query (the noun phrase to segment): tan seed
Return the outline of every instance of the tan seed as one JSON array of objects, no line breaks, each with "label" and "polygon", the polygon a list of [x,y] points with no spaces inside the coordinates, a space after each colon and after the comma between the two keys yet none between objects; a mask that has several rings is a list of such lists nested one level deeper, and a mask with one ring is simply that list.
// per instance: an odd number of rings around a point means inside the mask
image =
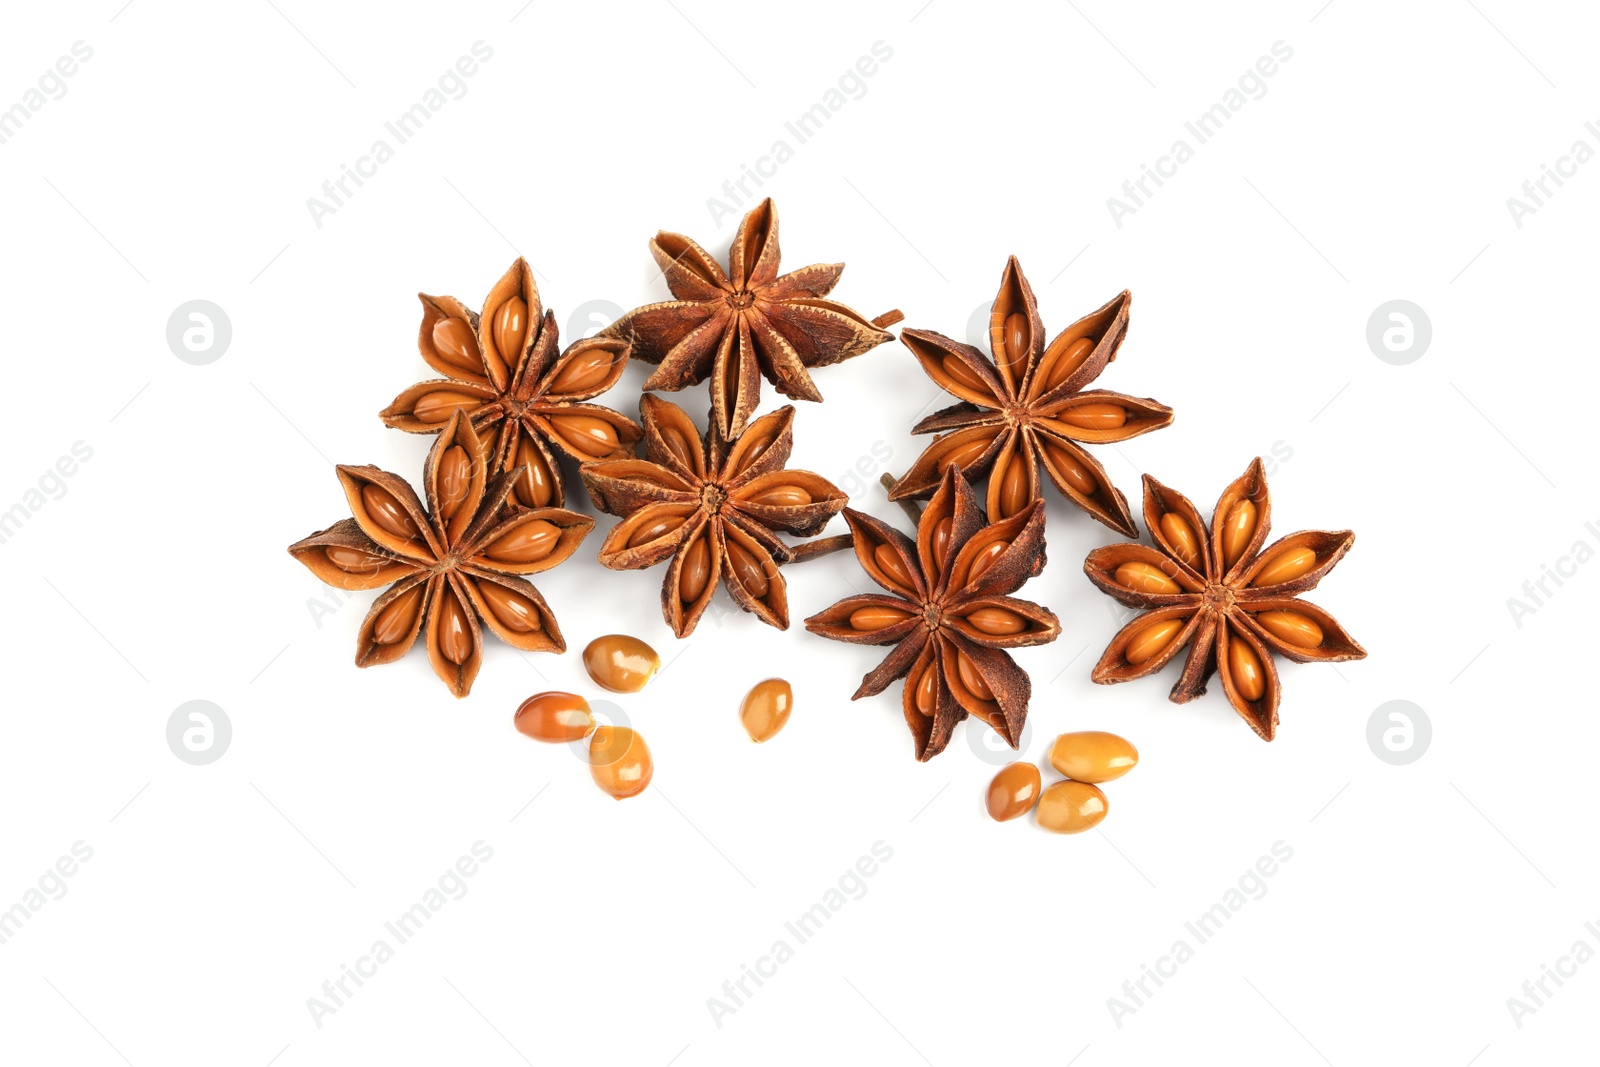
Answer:
[{"label": "tan seed", "polygon": [[520,358],[527,339],[528,319],[528,306],[520,296],[513,296],[498,308],[494,317],[494,336],[497,349],[508,370],[514,370]]},{"label": "tan seed", "polygon": [[1273,610],[1259,613],[1254,617],[1264,628],[1284,642],[1300,648],[1313,649],[1320,647],[1324,639],[1324,634],[1317,621],[1303,614],[1284,610]]},{"label": "tan seed", "polygon": [[1076,405],[1060,413],[1057,417],[1060,421],[1081,429],[1096,431],[1107,431],[1117,429],[1126,424],[1128,411],[1120,405],[1107,402],[1094,402]]},{"label": "tan seed", "polygon": [[430,424],[440,424],[448,422],[455,410],[473,408],[482,403],[480,399],[468,394],[445,390],[428,392],[419,397],[413,406],[413,414],[419,421]]},{"label": "tan seed", "polygon": [[1038,767],[1031,763],[1018,761],[1008,764],[995,775],[988,787],[986,798],[987,812],[996,821],[1007,821],[1017,818],[1031,810],[1039,800],[1041,785],[1041,777]]},{"label": "tan seed", "polygon": [[489,558],[505,563],[524,564],[537,562],[546,558],[553,552],[559,542],[562,530],[547,520],[537,519],[526,522],[503,534],[488,546],[485,553]]},{"label": "tan seed", "polygon": [[1262,664],[1254,649],[1236,634],[1229,634],[1229,645],[1228,658],[1231,677],[1235,687],[1244,699],[1251,702],[1260,700],[1265,692],[1265,677]]},{"label": "tan seed", "polygon": [[752,688],[741,703],[740,720],[752,740],[757,743],[764,742],[778,733],[788,721],[793,705],[793,689],[785,679],[773,678],[762,681]]},{"label": "tan seed", "polygon": [[616,361],[616,354],[603,347],[593,347],[582,352],[570,360],[554,377],[548,391],[553,394],[562,395],[591,391],[601,385],[610,373]]},{"label": "tan seed", "polygon": [[442,454],[437,470],[437,480],[440,514],[447,521],[455,515],[470,491],[471,475],[471,462],[465,449],[459,445],[453,445]]},{"label": "tan seed", "polygon": [[1179,633],[1184,623],[1184,619],[1167,619],[1153,623],[1137,632],[1129,642],[1125,649],[1124,655],[1128,663],[1136,666],[1144,663],[1161,653]]},{"label": "tan seed", "polygon": [[653,763],[650,752],[642,737],[629,727],[600,725],[593,733],[588,755],[593,780],[606,793],[619,800],[638,795],[648,786],[653,775]]},{"label": "tan seed", "polygon": [[418,584],[391,602],[377,617],[374,624],[373,639],[376,643],[386,645],[398,643],[412,633],[417,619],[424,585]]},{"label": "tan seed", "polygon": [[981,632],[994,636],[1005,636],[1020,633],[1027,629],[1029,621],[1022,616],[1008,609],[993,607],[987,607],[973,612],[966,617],[967,621]]},{"label": "tan seed", "polygon": [[1037,825],[1053,832],[1065,834],[1080,833],[1092,828],[1103,820],[1109,808],[1104,793],[1094,784],[1069,780],[1055,783],[1043,791],[1036,812]]},{"label": "tan seed", "polygon": [[650,645],[639,639],[624,634],[611,634],[594,639],[584,649],[583,660],[586,671],[594,682],[608,691],[622,693],[637,693],[646,686],[660,668],[660,657]]},{"label": "tan seed", "polygon": [[1117,566],[1114,576],[1118,584],[1139,593],[1158,595],[1170,595],[1182,593],[1181,586],[1155,565],[1141,561],[1129,561]]},{"label": "tan seed", "polygon": [[1241,499],[1233,504],[1226,513],[1221,530],[1221,540],[1224,567],[1230,568],[1242,557],[1252,538],[1257,526],[1257,508],[1251,500]]},{"label": "tan seed", "polygon": [[589,704],[583,697],[565,692],[551,691],[532,695],[520,705],[514,716],[514,724],[518,731],[535,740],[553,743],[562,743],[580,740],[594,731],[596,727]]},{"label": "tan seed", "polygon": [[1125,739],[1113,733],[1092,730],[1063,733],[1054,740],[1047,757],[1052,767],[1063,776],[1080,782],[1101,783],[1120,778],[1138,764],[1139,756],[1136,748]]},{"label": "tan seed", "polygon": [[851,628],[860,632],[874,632],[900,623],[911,617],[910,612],[890,607],[873,605],[859,608],[852,612],[849,618]]},{"label": "tan seed", "polygon": [[378,527],[395,537],[409,540],[422,538],[422,534],[416,523],[394,495],[379,486],[369,483],[362,486],[361,498],[368,516]]},{"label": "tan seed", "polygon": [[494,582],[482,581],[476,587],[495,619],[507,629],[517,633],[535,632],[542,628],[542,621],[536,604],[524,595]]},{"label": "tan seed", "polygon": [[1096,343],[1088,337],[1079,337],[1067,343],[1060,337],[1046,350],[1037,373],[1041,386],[1037,391],[1041,395],[1061,386],[1087,359],[1094,349]]},{"label": "tan seed", "polygon": [[462,319],[447,316],[437,320],[432,329],[432,338],[435,352],[448,363],[475,374],[483,375],[483,367],[478,352],[478,347],[470,326]]},{"label": "tan seed", "polygon": [[1316,566],[1317,558],[1315,551],[1307,547],[1296,547],[1282,550],[1265,564],[1252,580],[1251,585],[1257,587],[1265,587],[1277,585],[1297,579],[1310,571]]},{"label": "tan seed", "polygon": [[1160,529],[1173,551],[1184,564],[1197,571],[1201,568],[1201,556],[1199,539],[1190,523],[1181,516],[1173,512],[1167,512],[1160,517],[1159,524]]},{"label": "tan seed", "polygon": [[679,585],[680,601],[693,604],[705,591],[710,579],[710,568],[711,560],[707,537],[703,536],[690,546],[685,555],[680,572]]}]

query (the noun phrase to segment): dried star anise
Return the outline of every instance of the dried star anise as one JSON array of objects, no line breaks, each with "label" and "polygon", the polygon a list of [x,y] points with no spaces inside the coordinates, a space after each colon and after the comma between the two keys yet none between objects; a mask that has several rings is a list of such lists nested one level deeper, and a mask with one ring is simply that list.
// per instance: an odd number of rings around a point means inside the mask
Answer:
[{"label": "dried star anise", "polygon": [[807,629],[826,638],[854,643],[895,646],[879,666],[866,675],[852,699],[875,695],[899,677],[907,678],[902,693],[903,714],[914,738],[916,759],[925,761],[946,748],[956,724],[970,714],[984,721],[1016,749],[1026,720],[1031,689],[1029,676],[1004,650],[1052,642],[1061,632],[1056,615],[1041,606],[1009,596],[1044,567],[1044,504],[1038,500],[1011,517],[989,525],[968,482],[950,467],[919,521],[915,543],[886,523],[848,508],[843,512],[851,528],[857,558],[871,579],[891,593],[851,596],[806,620]]},{"label": "dried star anise", "polygon": [[1032,290],[1014,256],[1009,259],[990,317],[991,362],[976,348],[930,331],[903,329],[901,338],[936,384],[963,401],[921,420],[912,433],[940,433],[891,491],[891,500],[918,498],[932,492],[946,466],[956,465],[974,482],[988,472],[987,513],[996,519],[1014,515],[1041,497],[1040,465],[1062,495],[1104,524],[1131,536],[1138,535],[1125,498],[1084,444],[1119,442],[1170,425],[1173,410],[1155,401],[1103,390],[1084,391],[1117,355],[1127,331],[1131,298],[1127,291],[1062,331],[1048,346]]},{"label": "dried star anise", "polygon": [[553,614],[537,589],[522,577],[548,570],[572,555],[593,526],[593,519],[564,509],[503,507],[520,469],[488,479],[479,438],[463,412],[452,413],[424,467],[425,509],[406,480],[372,466],[340,466],[336,469],[354,515],[289,547],[289,552],[326,584],[351,591],[391,586],[375,601],[360,628],[356,664],[361,667],[392,662],[404,656],[424,628],[431,666],[457,697],[467,696],[482,659],[480,622],[509,645],[525,651],[565,651],[565,643]]},{"label": "dried star anise", "polygon": [[779,276],[778,215],[769,198],[745,215],[732,242],[728,273],[700,245],[683,235],[661,231],[649,245],[675,300],[638,307],[615,322],[600,335],[631,341],[633,357],[660,365],[644,384],[646,390],[676,391],[710,378],[713,418],[718,431],[728,440],[742,432],[758,403],[761,374],[788,398],[822,401],[807,370],[845,360],[892,339],[883,328],[902,318],[896,310],[870,322],[846,305],[825,299],[844,270],[844,264],[817,264]]},{"label": "dried star anise", "polygon": [[455,298],[418,294],[424,308],[418,343],[423,360],[447,379],[421,382],[402,391],[379,415],[388,426],[415,433],[439,433],[456,409],[465,410],[487,450],[494,474],[525,466],[527,472],[514,486],[512,500],[527,507],[563,506],[565,484],[551,446],[578,462],[627,454],[642,432],[635,422],[611,408],[582,402],[609,390],[621,376],[629,354],[627,342],[604,336],[577,340],[557,357],[558,331],[552,311],[541,311],[540,299],[529,264],[519,257],[486,297],[481,318]]},{"label": "dried star anise", "polygon": [[1162,669],[1186,646],[1191,649],[1169,699],[1182,704],[1204,693],[1212,672],[1219,674],[1231,705],[1261,738],[1274,739],[1281,691],[1272,653],[1297,662],[1337,662],[1364,658],[1366,652],[1324,609],[1298,598],[1328,574],[1354,543],[1354,532],[1303,531],[1284,537],[1263,550],[1270,526],[1270,497],[1260,458],[1220,496],[1208,527],[1190,500],[1146,475],[1144,479],[1144,519],[1157,548],[1135,543],[1114,544],[1092,551],[1083,565],[1088,577],[1105,592],[1127,605],[1146,610],[1116,634],[1092,673],[1094,682],[1109,684],[1145,677]]},{"label": "dried star anise", "polygon": [[692,420],[677,406],[646,393],[640,401],[647,457],[585,463],[579,470],[597,508],[622,518],[605,539],[598,558],[605,567],[621,570],[645,569],[671,558],[662,586],[663,615],[679,638],[690,635],[711,601],[719,576],[738,606],[782,630],[788,627],[786,582],[777,569],[796,555],[776,534],[778,530],[808,537],[818,532],[844,505],[848,497],[827,480],[811,472],[783,469],[792,449],[793,406],[786,406],[753,422],[735,440],[725,440],[713,425],[704,442]]}]

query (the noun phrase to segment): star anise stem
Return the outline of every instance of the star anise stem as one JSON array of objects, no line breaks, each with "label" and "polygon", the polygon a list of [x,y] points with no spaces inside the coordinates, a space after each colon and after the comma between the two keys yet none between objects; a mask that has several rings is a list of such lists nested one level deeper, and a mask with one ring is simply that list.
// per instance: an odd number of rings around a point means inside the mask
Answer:
[{"label": "star anise stem", "polygon": [[[914,524],[919,523],[921,518],[921,508],[912,499],[902,499],[895,501]],[[900,480],[885,472],[880,478],[880,484],[891,493]]]}]

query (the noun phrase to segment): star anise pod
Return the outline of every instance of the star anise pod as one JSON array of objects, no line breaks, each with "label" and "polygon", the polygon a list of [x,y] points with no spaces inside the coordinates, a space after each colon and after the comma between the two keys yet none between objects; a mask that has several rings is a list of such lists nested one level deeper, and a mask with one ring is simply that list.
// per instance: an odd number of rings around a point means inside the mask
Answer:
[{"label": "star anise pod", "polygon": [[579,339],[558,355],[558,329],[552,311],[541,311],[540,297],[529,265],[520,256],[486,296],[481,317],[453,297],[418,294],[424,308],[418,343],[423,360],[447,378],[421,382],[402,391],[379,415],[388,426],[415,433],[438,433],[457,409],[466,411],[488,450],[492,473],[526,467],[526,474],[514,485],[512,500],[526,507],[563,506],[564,484],[557,452],[579,462],[628,454],[642,431],[630,418],[604,406],[582,403],[610,389],[619,380],[630,353],[626,341],[605,337]]},{"label": "star anise pod", "polygon": [[1146,610],[1116,634],[1091,674],[1095,683],[1111,684],[1155,674],[1186,647],[1190,650],[1169,699],[1182,704],[1204,693],[1212,672],[1219,674],[1231,705],[1261,738],[1274,739],[1281,692],[1273,654],[1298,662],[1337,662],[1365,658],[1365,651],[1328,612],[1298,596],[1316,587],[1353,545],[1354,532],[1303,531],[1284,537],[1263,550],[1270,526],[1270,497],[1260,458],[1223,492],[1208,526],[1188,499],[1146,475],[1144,479],[1144,518],[1156,548],[1137,543],[1113,544],[1091,552],[1083,565],[1088,577],[1105,592],[1127,605]]},{"label": "star anise pod", "polygon": [[957,465],[974,483],[988,472],[987,512],[997,519],[1016,514],[1041,497],[1040,467],[1063,496],[1099,521],[1130,536],[1138,535],[1125,498],[1084,445],[1118,442],[1167,426],[1174,420],[1172,410],[1156,401],[1103,390],[1084,391],[1116,357],[1128,329],[1131,294],[1126,291],[1065,329],[1048,344],[1031,288],[1014,256],[1008,260],[990,318],[991,361],[976,348],[930,331],[904,329],[900,337],[932,380],[962,401],[921,420],[912,433],[940,433],[891,491],[891,500],[918,498],[934,491],[946,466]]},{"label": "star anise pod", "polygon": [[758,404],[762,374],[788,398],[821,401],[808,369],[847,360],[893,338],[883,327],[901,320],[896,310],[869,321],[846,305],[825,299],[845,269],[842,263],[813,265],[779,276],[778,212],[769,198],[744,216],[732,243],[727,274],[707,251],[687,236],[661,231],[649,245],[675,300],[642,306],[624,315],[600,335],[631,341],[633,357],[660,365],[644,384],[646,390],[676,391],[710,378],[713,418],[720,434],[728,440],[741,433]]},{"label": "star anise pod", "polygon": [[527,651],[565,651],[565,643],[555,618],[539,591],[523,577],[547,570],[570,557],[593,526],[593,518],[558,508],[529,509],[503,506],[521,469],[488,478],[479,437],[463,412],[453,412],[429,454],[424,470],[425,508],[405,479],[371,466],[337,466],[353,516],[290,546],[289,552],[324,582],[341,589],[362,590],[390,586],[373,604],[359,630],[356,664],[361,667],[392,662],[404,656],[423,630],[432,668],[458,698],[466,696],[482,664],[482,624],[510,646]]},{"label": "star anise pod", "polygon": [[796,557],[775,531],[808,537],[816,533],[843,507],[848,497],[824,478],[811,472],[784,469],[792,448],[793,406],[788,406],[757,419],[732,441],[723,438],[714,425],[705,441],[683,409],[646,393],[640,400],[647,459],[625,459],[586,463],[579,471],[597,508],[622,518],[605,539],[598,558],[605,567],[621,570],[644,569],[670,559],[662,587],[662,614],[679,638],[690,635],[710,602],[720,578],[737,605],[780,630],[788,627],[786,583],[778,568]]},{"label": "star anise pod", "polygon": [[1004,650],[1046,644],[1060,635],[1059,621],[1047,608],[1009,596],[1043,568],[1045,559],[1043,502],[1037,500],[1013,516],[990,524],[979,507],[973,488],[950,467],[920,518],[915,542],[886,523],[850,509],[845,510],[860,566],[891,595],[869,594],[849,597],[806,620],[806,629],[829,639],[862,644],[895,646],[879,666],[867,674],[852,699],[876,695],[898,678],[906,678],[902,693],[903,714],[914,738],[916,759],[925,761],[946,748],[956,724],[970,714],[983,720],[1016,749],[1025,723],[1031,691],[1029,676]]}]

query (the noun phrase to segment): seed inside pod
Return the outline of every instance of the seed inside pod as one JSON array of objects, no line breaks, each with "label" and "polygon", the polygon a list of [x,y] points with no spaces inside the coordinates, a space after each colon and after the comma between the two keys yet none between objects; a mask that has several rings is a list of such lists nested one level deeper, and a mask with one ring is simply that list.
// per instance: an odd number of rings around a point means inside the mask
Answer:
[{"label": "seed inside pod", "polygon": [[1324,639],[1324,634],[1319,624],[1313,619],[1301,613],[1283,610],[1263,611],[1254,616],[1257,622],[1281,640],[1297,647],[1309,649],[1319,648]]},{"label": "seed inside pod", "polygon": [[1080,337],[1070,342],[1065,342],[1059,337],[1047,350],[1036,373],[1042,384],[1037,392],[1042,395],[1060,386],[1085,362],[1094,349],[1094,341],[1087,337]]},{"label": "seed inside pod", "polygon": [[538,519],[526,522],[503,534],[487,547],[485,554],[490,558],[501,562],[523,564],[536,562],[546,558],[555,550],[561,535],[561,529],[549,521]]},{"label": "seed inside pod", "polygon": [[637,547],[655,540],[681,527],[688,517],[684,515],[666,515],[643,523],[632,532],[627,543],[627,547]]},{"label": "seed inside pod", "polygon": [[653,761],[643,738],[629,727],[600,725],[593,733],[588,755],[593,780],[605,792],[619,800],[638,795],[648,786],[653,774]]},{"label": "seed inside pod", "polygon": [[948,551],[953,528],[953,517],[946,517],[935,524],[931,539],[931,547],[935,568],[942,570]]},{"label": "seed inside pod", "polygon": [[813,502],[812,495],[802,487],[797,485],[782,484],[769,487],[749,498],[749,503],[775,507],[795,507],[807,505]]},{"label": "seed inside pod", "polygon": [[1108,804],[1104,793],[1094,784],[1069,780],[1055,783],[1043,791],[1036,811],[1036,823],[1043,828],[1057,833],[1070,834],[1083,832],[1096,826],[1107,814]]},{"label": "seed inside pod", "polygon": [[966,621],[981,632],[994,636],[1002,636],[1020,633],[1027,629],[1028,621],[1022,616],[1008,609],[996,607],[985,607],[966,615]]},{"label": "seed inside pod", "polygon": [[1080,782],[1101,783],[1122,777],[1138,763],[1139,756],[1136,748],[1125,739],[1116,734],[1103,731],[1078,731],[1060,734],[1052,744],[1047,757],[1052,767],[1066,777]]},{"label": "seed inside pod", "polygon": [[1317,560],[1316,552],[1309,547],[1297,547],[1282,550],[1265,564],[1252,581],[1251,586],[1265,587],[1284,583],[1303,576],[1315,567]]},{"label": "seed inside pod", "polygon": [[956,654],[959,678],[963,687],[980,701],[994,701],[994,694],[979,671],[976,663],[964,652],[958,649]]},{"label": "seed inside pod", "polygon": [[1173,551],[1184,564],[1197,571],[1201,568],[1201,558],[1199,538],[1190,523],[1179,514],[1172,512],[1167,512],[1161,516],[1159,523],[1160,529]]},{"label": "seed inside pod", "polygon": [[422,534],[416,523],[394,495],[371,482],[362,486],[361,495],[363,504],[367,514],[375,524],[386,532],[398,538],[421,540]]},{"label": "seed inside pod", "polygon": [[914,591],[915,587],[910,574],[895,548],[887,543],[880,543],[873,549],[873,558],[877,566],[892,583],[909,593]]},{"label": "seed inside pod", "polygon": [[1182,593],[1181,587],[1157,566],[1143,561],[1129,561],[1118,566],[1114,574],[1115,581],[1124,587],[1140,593],[1170,595]]},{"label": "seed inside pod", "polygon": [[776,438],[774,432],[764,432],[757,433],[747,433],[738,440],[735,446],[742,449],[742,455],[735,466],[730,463],[729,470],[745,470],[757,462],[771,446]]},{"label": "seed inside pod", "polygon": [[996,519],[1008,518],[1019,513],[1028,503],[1029,463],[1019,447],[1006,462],[1003,472],[999,473],[998,505]]},{"label": "seed inside pod", "polygon": [[1031,355],[1031,332],[1028,317],[1020,312],[1014,312],[1006,317],[1004,324],[1004,358],[1014,383],[1020,381],[1028,360]]},{"label": "seed inside pod", "polygon": [[976,461],[986,452],[992,443],[992,438],[981,438],[950,449],[938,460],[938,468],[941,473],[951,465],[963,468]]},{"label": "seed inside pod", "polygon": [[439,618],[440,632],[437,639],[440,652],[451,662],[459,665],[467,661],[472,650],[472,640],[465,612],[453,592],[446,589],[442,594]]},{"label": "seed inside pod", "polygon": [[430,424],[447,422],[455,410],[475,407],[483,402],[479,398],[468,394],[446,390],[440,390],[424,394],[418,398],[413,406],[413,414],[419,421]]},{"label": "seed inside pod", "polygon": [[1044,447],[1047,458],[1057,473],[1073,490],[1086,497],[1093,495],[1097,484],[1089,469],[1066,451],[1053,443],[1046,440]]},{"label": "seed inside pod", "polygon": [[447,316],[436,320],[432,330],[433,347],[440,357],[458,367],[476,374],[483,374],[483,368],[478,352],[478,347],[470,326],[463,319]]},{"label": "seed inside pod", "polygon": [[710,578],[711,559],[708,544],[709,534],[692,543],[685,555],[679,578],[679,597],[685,603],[693,603],[704,593]]},{"label": "seed inside pod", "polygon": [[1257,524],[1257,508],[1251,500],[1240,499],[1231,506],[1225,516],[1221,532],[1221,541],[1224,566],[1230,568],[1242,557],[1255,531]]},{"label": "seed inside pod", "polygon": [[583,351],[569,361],[553,379],[548,391],[557,394],[567,394],[590,390],[602,384],[611,371],[616,360],[616,354],[604,347],[595,347]]},{"label": "seed inside pod", "polygon": [[1265,677],[1261,661],[1254,650],[1236,634],[1230,634],[1228,658],[1233,683],[1244,700],[1253,702],[1261,699],[1265,691]]},{"label": "seed inside pod", "polygon": [[446,521],[454,516],[468,495],[471,479],[471,462],[465,449],[459,445],[453,445],[442,454],[437,470],[437,482],[440,513]]},{"label": "seed inside pod", "polygon": [[849,618],[849,623],[852,629],[862,632],[871,632],[887,628],[902,622],[911,617],[911,612],[891,607],[872,605],[859,608],[852,612]]},{"label": "seed inside pod", "polygon": [[1099,431],[1112,430],[1122,427],[1126,423],[1128,411],[1120,405],[1107,402],[1096,402],[1077,405],[1061,412],[1056,418],[1069,425],[1082,429]]},{"label": "seed inside pod", "polygon": [[957,589],[962,588],[981,578],[1005,552],[1010,542],[995,541],[981,547],[971,559],[967,566],[965,575],[954,575],[950,588]]},{"label": "seed inside pod", "polygon": [[694,453],[687,438],[675,428],[668,426],[661,426],[660,432],[664,442],[670,452],[679,460],[682,465],[691,471],[695,469]]},{"label": "seed inside pod", "polygon": [[1007,821],[1017,818],[1031,810],[1039,800],[1041,784],[1041,776],[1038,768],[1034,764],[1020,761],[1011,763],[1001,769],[993,778],[987,790],[986,803],[988,814],[996,821]]},{"label": "seed inside pod", "polygon": [[757,743],[764,742],[779,732],[789,719],[793,703],[792,687],[785,679],[773,678],[761,682],[751,689],[742,702],[740,710],[740,720],[752,740]]},{"label": "seed inside pod", "polygon": [[384,566],[388,560],[361,550],[337,545],[330,545],[324,547],[324,553],[329,562],[341,570],[356,574],[368,574],[375,573]]},{"label": "seed inside pod", "polygon": [[1136,666],[1148,661],[1163,651],[1182,629],[1184,619],[1168,619],[1153,623],[1137,632],[1129,642],[1125,649],[1124,655],[1128,663]]},{"label": "seed inside pod", "polygon": [[385,645],[397,643],[411,634],[417,619],[424,587],[420,583],[393,601],[379,614],[374,623],[373,639],[376,643]]},{"label": "seed inside pod", "polygon": [[609,422],[592,416],[580,415],[558,415],[549,417],[550,424],[560,438],[575,450],[590,456],[601,457],[611,454],[621,447],[615,428]]},{"label": "seed inside pod", "polygon": [[555,743],[572,742],[586,737],[597,728],[588,703],[582,696],[564,692],[550,691],[532,695],[518,707],[514,717],[515,729],[534,740]]},{"label": "seed inside pod", "polygon": [[518,633],[527,633],[541,630],[542,622],[537,606],[532,600],[518,592],[491,581],[480,581],[476,587],[495,619],[509,630]]},{"label": "seed inside pod", "polygon": [[941,362],[941,368],[948,377],[965,388],[988,396],[992,391],[980,376],[955,355],[946,355]]},{"label": "seed inside pod", "polygon": [[518,444],[516,465],[528,468],[525,475],[516,481],[514,491],[519,502],[524,506],[536,508],[549,506],[554,496],[554,479],[540,451],[530,441],[524,440]]},{"label": "seed inside pod", "polygon": [[931,718],[936,711],[937,699],[937,680],[938,672],[936,663],[931,659],[917,679],[914,694],[914,705],[919,714]]},{"label": "seed inside pod", "polygon": [[527,338],[528,318],[528,306],[520,296],[513,296],[498,308],[494,317],[494,335],[497,349],[509,371],[514,371],[520,359]]},{"label": "seed inside pod", "polygon": [[610,692],[633,693],[642,690],[661,667],[660,657],[652,647],[642,640],[624,634],[611,634],[594,639],[584,648],[583,659],[585,668],[594,682]]},{"label": "seed inside pod", "polygon": [[770,587],[769,579],[761,562],[747,549],[733,538],[729,537],[726,542],[727,550],[727,560],[738,584],[758,600],[766,597]]}]

